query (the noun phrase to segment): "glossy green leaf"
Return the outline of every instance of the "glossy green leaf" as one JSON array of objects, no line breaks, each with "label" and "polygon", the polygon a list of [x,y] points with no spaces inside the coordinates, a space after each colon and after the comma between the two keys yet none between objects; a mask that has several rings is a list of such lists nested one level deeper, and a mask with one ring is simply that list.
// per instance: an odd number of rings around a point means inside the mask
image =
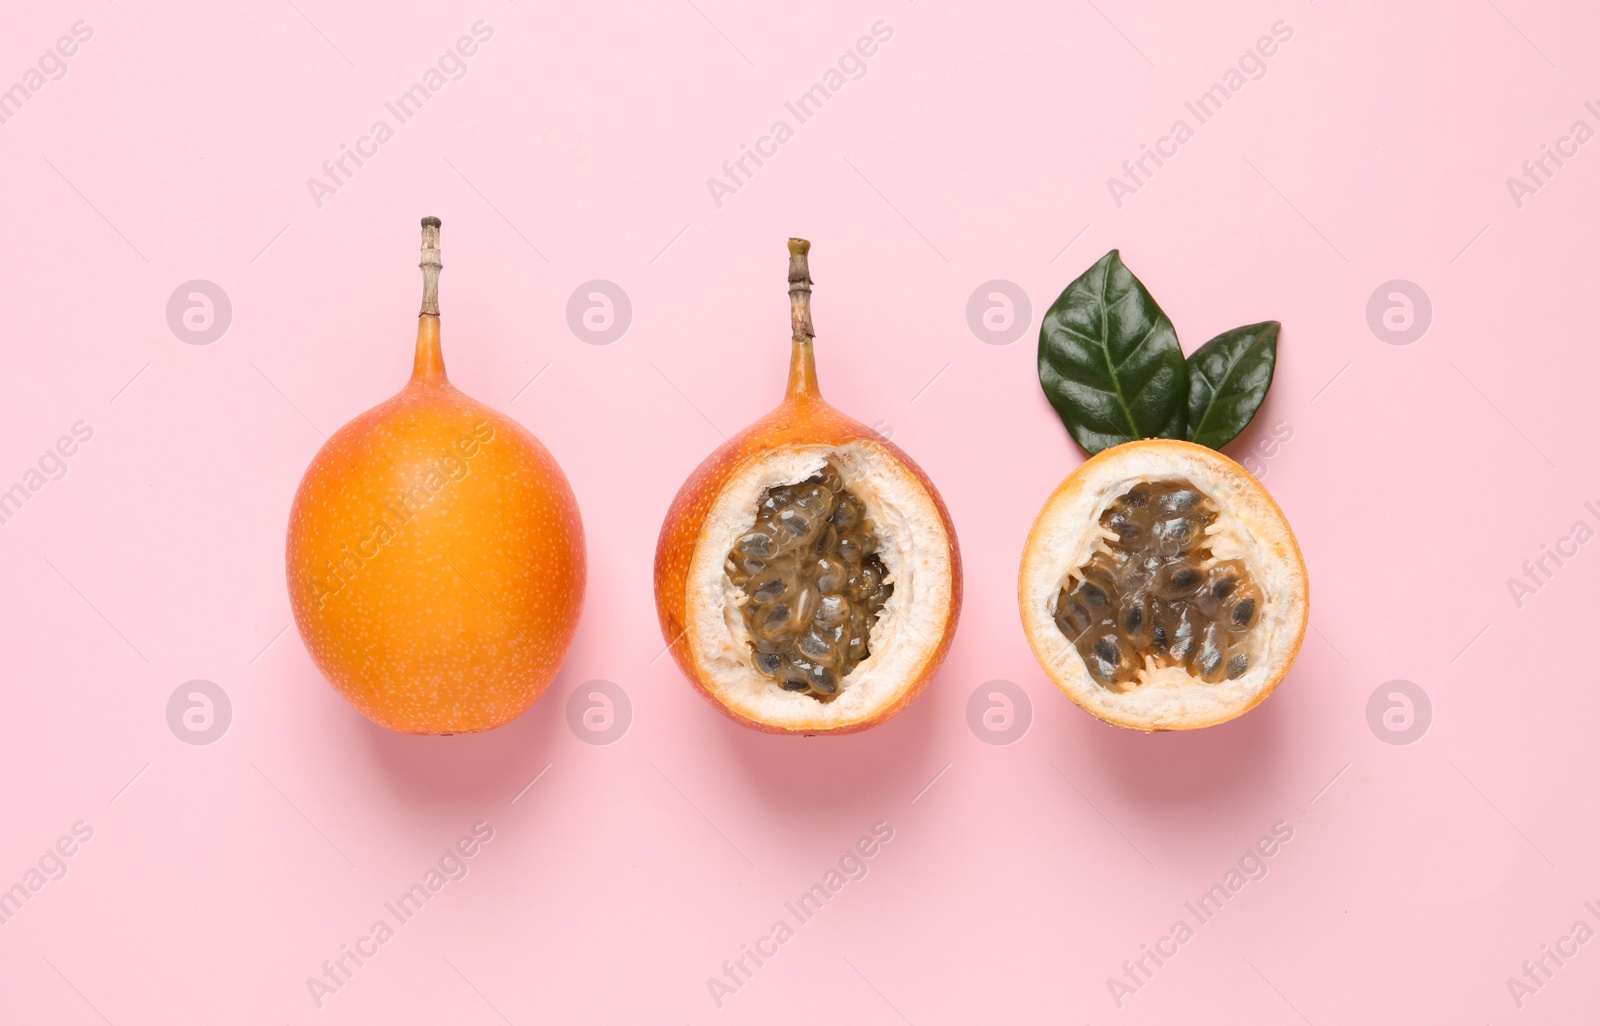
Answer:
[{"label": "glossy green leaf", "polygon": [[1139,280],[1124,265],[1117,250],[1112,250],[1066,288],[1042,319],[1038,360],[1040,381],[1044,391],[1076,442],[1091,454],[1120,443],[1150,437],[1183,438],[1187,416],[1187,368],[1171,322]]},{"label": "glossy green leaf", "polygon": [[1268,321],[1232,329],[1208,341],[1188,358],[1188,438],[1192,441],[1219,450],[1244,430],[1261,406],[1273,378],[1280,322]]}]

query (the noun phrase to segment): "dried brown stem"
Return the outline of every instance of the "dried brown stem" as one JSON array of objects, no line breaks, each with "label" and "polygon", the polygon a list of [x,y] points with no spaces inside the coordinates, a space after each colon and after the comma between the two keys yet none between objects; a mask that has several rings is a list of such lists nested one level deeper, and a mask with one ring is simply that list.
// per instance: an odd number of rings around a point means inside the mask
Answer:
[{"label": "dried brown stem", "polygon": [[788,277],[793,337],[796,341],[811,341],[814,337],[810,301],[812,281],[809,273],[808,258],[810,243],[805,239],[789,238],[788,243],[790,260]]},{"label": "dried brown stem", "polygon": [[438,295],[439,274],[442,267],[440,244],[440,232],[441,222],[439,218],[430,216],[422,219],[422,236],[420,265],[424,278],[424,292],[419,316],[439,316]]}]

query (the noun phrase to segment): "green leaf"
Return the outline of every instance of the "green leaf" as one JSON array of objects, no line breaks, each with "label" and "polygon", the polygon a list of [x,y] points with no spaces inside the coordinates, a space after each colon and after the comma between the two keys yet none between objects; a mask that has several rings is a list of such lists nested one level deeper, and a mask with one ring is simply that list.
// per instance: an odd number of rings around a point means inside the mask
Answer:
[{"label": "green leaf", "polygon": [[1234,328],[1208,341],[1188,358],[1188,437],[1190,441],[1219,450],[1241,433],[1254,417],[1263,401],[1274,376],[1277,341],[1281,325],[1276,320]]},{"label": "green leaf", "polygon": [[1187,369],[1173,326],[1141,282],[1125,266],[1114,249],[1069,285],[1045,314],[1041,324],[1038,360],[1041,386],[1076,442],[1091,454],[1120,443],[1150,437],[1182,438],[1186,424]]}]

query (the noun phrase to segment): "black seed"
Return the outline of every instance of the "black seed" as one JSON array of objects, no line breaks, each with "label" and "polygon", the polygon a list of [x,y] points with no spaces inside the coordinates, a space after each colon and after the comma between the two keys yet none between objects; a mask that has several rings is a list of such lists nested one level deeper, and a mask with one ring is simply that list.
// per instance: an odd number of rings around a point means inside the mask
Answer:
[{"label": "black seed", "polygon": [[788,620],[790,613],[788,605],[784,603],[779,603],[771,608],[763,622],[763,629],[769,631],[774,630],[784,625]]},{"label": "black seed", "polygon": [[1114,638],[1104,637],[1096,644],[1095,653],[1099,658],[1110,664],[1115,664],[1119,662],[1119,653]]},{"label": "black seed", "polygon": [[756,665],[760,672],[768,676],[775,676],[784,663],[783,655],[776,653],[757,652],[755,657]]},{"label": "black seed", "polygon": [[785,510],[776,517],[776,522],[796,537],[806,534],[810,527],[810,523],[803,513],[794,510]]},{"label": "black seed", "polygon": [[824,668],[816,667],[809,678],[810,685],[814,690],[827,695],[834,695],[838,689],[837,683],[832,674]]},{"label": "black seed", "polygon": [[817,630],[813,629],[805,634],[801,639],[798,645],[799,651],[809,659],[818,660],[827,660],[833,653],[827,639],[820,634]]},{"label": "black seed", "polygon": [[1070,638],[1076,638],[1090,627],[1093,621],[1088,611],[1081,603],[1070,599],[1064,606],[1058,606],[1057,615],[1058,620],[1068,625],[1063,632]]},{"label": "black seed", "polygon": [[783,690],[790,691],[802,691],[809,690],[810,685],[808,681],[804,679],[792,679],[784,679],[781,684]]},{"label": "black seed", "polygon": [[1143,621],[1143,613],[1141,608],[1136,606],[1128,609],[1124,614],[1123,623],[1124,630],[1130,634],[1139,634]]},{"label": "black seed", "polygon": [[825,514],[832,506],[833,496],[825,486],[818,484],[807,489],[797,502],[799,506],[818,514]]},{"label": "black seed", "polygon": [[1141,535],[1141,526],[1125,513],[1113,513],[1106,520],[1104,526],[1119,536],[1120,543],[1131,544]]},{"label": "black seed", "polygon": [[1185,518],[1177,517],[1160,522],[1156,526],[1157,538],[1164,552],[1173,547],[1184,548],[1192,544],[1196,531],[1195,523]]},{"label": "black seed", "polygon": [[1200,665],[1202,673],[1208,675],[1214,672],[1221,663],[1222,655],[1220,651],[1213,647],[1208,646],[1201,652]]},{"label": "black seed", "polygon": [[1169,645],[1169,640],[1165,628],[1161,626],[1157,626],[1154,630],[1153,635],[1153,642],[1156,649],[1160,651],[1166,651]]},{"label": "black seed", "polygon": [[1231,617],[1232,622],[1237,626],[1242,627],[1248,626],[1254,617],[1256,609],[1255,599],[1248,598],[1243,599],[1234,607]]},{"label": "black seed", "polygon": [[1091,605],[1097,607],[1104,605],[1107,600],[1107,594],[1100,586],[1085,581],[1079,592],[1083,599]]},{"label": "black seed", "polygon": [[1237,585],[1237,579],[1231,577],[1218,581],[1213,587],[1213,595],[1218,599],[1226,599],[1233,591]]},{"label": "black seed", "polygon": [[1226,675],[1228,679],[1233,680],[1241,676],[1247,670],[1249,663],[1248,657],[1241,653],[1232,657],[1227,664]]},{"label": "black seed", "polygon": [[1170,579],[1173,586],[1180,589],[1188,589],[1193,587],[1199,582],[1199,571],[1191,567],[1182,567],[1171,575]]},{"label": "black seed", "polygon": [[747,534],[738,541],[738,548],[750,555],[760,557],[769,556],[772,550],[772,540],[770,535],[760,531]]}]

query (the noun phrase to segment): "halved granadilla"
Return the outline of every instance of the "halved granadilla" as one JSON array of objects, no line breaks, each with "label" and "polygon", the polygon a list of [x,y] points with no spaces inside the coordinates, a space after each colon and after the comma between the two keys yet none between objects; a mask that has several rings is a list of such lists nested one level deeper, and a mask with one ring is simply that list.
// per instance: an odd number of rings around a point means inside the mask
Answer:
[{"label": "halved granadilla", "polygon": [[705,697],[737,721],[770,732],[813,734],[858,731],[888,719],[918,695],[946,656],[955,627],[961,600],[961,566],[953,525],[933,484],[903,451],[870,428],[840,413],[822,399],[817,383],[810,309],[809,242],[792,239],[789,277],[793,333],[788,390],[781,405],[714,451],[683,484],[663,523],[656,556],[656,599],[662,631],[680,668]]},{"label": "halved granadilla", "polygon": [[1235,437],[1254,418],[1273,376],[1279,324],[1269,321],[1224,332],[1185,360],[1169,320],[1114,250],[1066,289],[1044,318],[1040,348],[1040,381],[1075,439],[1094,455],[1059,486],[1037,518],[1023,552],[1018,598],[1025,632],[1045,674],[1075,702],[1107,723],[1148,731],[1205,727],[1241,715],[1266,698],[1290,670],[1309,622],[1305,565],[1285,517],[1255,476],[1215,450]]}]

